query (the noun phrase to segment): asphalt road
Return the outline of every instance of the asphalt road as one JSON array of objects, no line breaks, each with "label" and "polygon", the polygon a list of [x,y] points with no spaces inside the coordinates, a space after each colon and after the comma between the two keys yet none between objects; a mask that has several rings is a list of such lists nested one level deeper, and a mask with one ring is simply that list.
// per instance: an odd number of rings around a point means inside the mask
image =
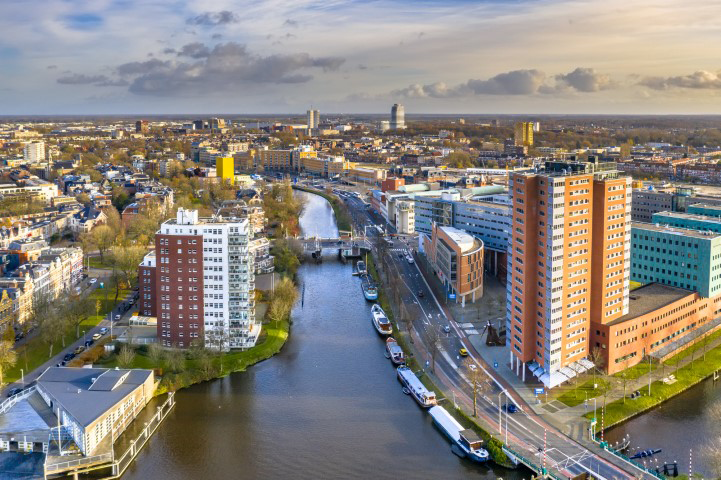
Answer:
[{"label": "asphalt road", "polygon": [[[479,414],[491,425],[498,426],[500,413],[502,435],[511,448],[537,463],[564,472],[570,476],[587,473],[602,479],[624,479],[651,476],[639,470],[631,474],[600,457],[564,435],[535,415],[526,413],[520,400],[512,397],[511,402],[521,407],[517,413],[507,414],[498,407],[509,401],[502,379],[493,377],[492,369],[481,359],[461,328],[453,321],[448,319],[444,310],[423,277],[415,261],[409,264],[405,255],[414,249],[413,238],[389,237],[392,242],[386,245],[391,269],[396,271],[406,288],[402,289],[402,301],[413,311],[420,311],[413,321],[414,328],[426,345],[430,344],[431,331],[440,332],[440,345],[435,361],[435,375],[454,390],[468,399],[472,398],[472,391],[459,350],[466,347],[472,360],[485,370],[489,377],[487,392],[478,402]],[[361,200],[351,197],[346,200],[361,231],[364,226],[377,224]],[[430,368],[430,356],[426,347],[426,368]],[[389,242],[384,238],[376,236],[375,241]],[[445,325],[450,327],[450,333],[442,332]]]}]

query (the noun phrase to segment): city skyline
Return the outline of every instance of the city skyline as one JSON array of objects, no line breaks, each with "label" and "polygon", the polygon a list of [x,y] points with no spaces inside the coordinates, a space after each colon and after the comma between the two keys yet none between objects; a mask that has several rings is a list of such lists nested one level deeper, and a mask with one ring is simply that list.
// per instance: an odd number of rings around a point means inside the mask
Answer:
[{"label": "city skyline", "polygon": [[6,2],[0,24],[5,34],[0,40],[0,98],[6,114],[190,113],[203,111],[268,113],[305,111],[310,103],[322,112],[383,113],[392,103],[403,103],[409,113],[507,113],[714,114],[721,105],[719,67],[712,48],[716,35],[709,19],[718,17],[721,7],[698,2],[681,6],[669,0],[630,5],[619,2],[467,2],[339,1],[265,2],[261,5],[238,1],[184,3],[109,0],[102,2],[71,1],[63,2]]}]

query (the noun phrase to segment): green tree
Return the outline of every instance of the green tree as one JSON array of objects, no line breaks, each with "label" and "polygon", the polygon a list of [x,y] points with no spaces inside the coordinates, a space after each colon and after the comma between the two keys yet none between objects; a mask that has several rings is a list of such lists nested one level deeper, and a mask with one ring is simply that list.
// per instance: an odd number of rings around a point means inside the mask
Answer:
[{"label": "green tree", "polygon": [[465,152],[461,151],[454,151],[449,154],[446,158],[447,165],[453,168],[469,168],[475,166],[469,154]]},{"label": "green tree", "polygon": [[0,343],[0,388],[4,383],[4,373],[6,369],[12,367],[16,363],[17,359],[17,353],[14,349],[14,342],[8,341],[3,339]]}]

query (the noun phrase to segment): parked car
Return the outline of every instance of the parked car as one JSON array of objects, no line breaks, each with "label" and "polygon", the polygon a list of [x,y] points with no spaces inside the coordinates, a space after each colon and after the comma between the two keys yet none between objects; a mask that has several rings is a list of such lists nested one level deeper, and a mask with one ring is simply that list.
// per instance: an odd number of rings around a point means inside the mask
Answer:
[{"label": "parked car", "polygon": [[120,314],[116,314],[114,317],[114,318],[115,321],[119,321],[121,317],[121,315]]},{"label": "parked car", "polygon": [[502,406],[503,410],[510,414],[516,413],[518,410],[516,405],[512,403],[507,403]]},{"label": "parked car", "polygon": [[21,388],[14,388],[10,390],[9,390],[7,394],[7,397],[11,397],[23,391],[23,389]]},{"label": "parked car", "polygon": [[449,325],[444,325],[443,327],[443,331],[446,333],[450,333],[451,329]]},{"label": "parked car", "polygon": [[91,339],[85,341],[85,346],[86,348],[90,347],[93,343],[93,340]]},{"label": "parked car", "polygon": [[77,355],[81,353],[85,350],[85,346],[81,346],[83,345],[76,347],[76,349],[74,351],[75,355]]},{"label": "parked car", "polygon": [[74,353],[68,353],[63,357],[63,361],[66,362],[67,362],[73,359],[75,355]]},{"label": "parked car", "polygon": [[96,341],[102,337],[103,333],[97,333],[92,336],[93,341]]},{"label": "parked car", "polygon": [[108,328],[104,327],[103,326],[100,330],[100,335],[104,335],[108,333],[109,332]]},{"label": "parked car", "polygon": [[461,348],[459,351],[460,356],[465,357],[467,357],[469,354],[466,348]]},{"label": "parked car", "polygon": [[91,278],[89,282],[91,285],[96,283],[97,282],[97,278]]}]

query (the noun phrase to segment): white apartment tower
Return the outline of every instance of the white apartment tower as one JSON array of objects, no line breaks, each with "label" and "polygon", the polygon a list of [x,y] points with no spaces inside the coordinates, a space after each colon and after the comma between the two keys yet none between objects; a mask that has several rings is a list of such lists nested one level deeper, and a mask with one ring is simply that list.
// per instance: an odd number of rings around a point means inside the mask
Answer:
[{"label": "white apartment tower", "polygon": [[32,164],[33,163],[40,163],[46,161],[45,146],[45,142],[32,142],[27,144],[24,148],[24,158],[25,162]]}]

